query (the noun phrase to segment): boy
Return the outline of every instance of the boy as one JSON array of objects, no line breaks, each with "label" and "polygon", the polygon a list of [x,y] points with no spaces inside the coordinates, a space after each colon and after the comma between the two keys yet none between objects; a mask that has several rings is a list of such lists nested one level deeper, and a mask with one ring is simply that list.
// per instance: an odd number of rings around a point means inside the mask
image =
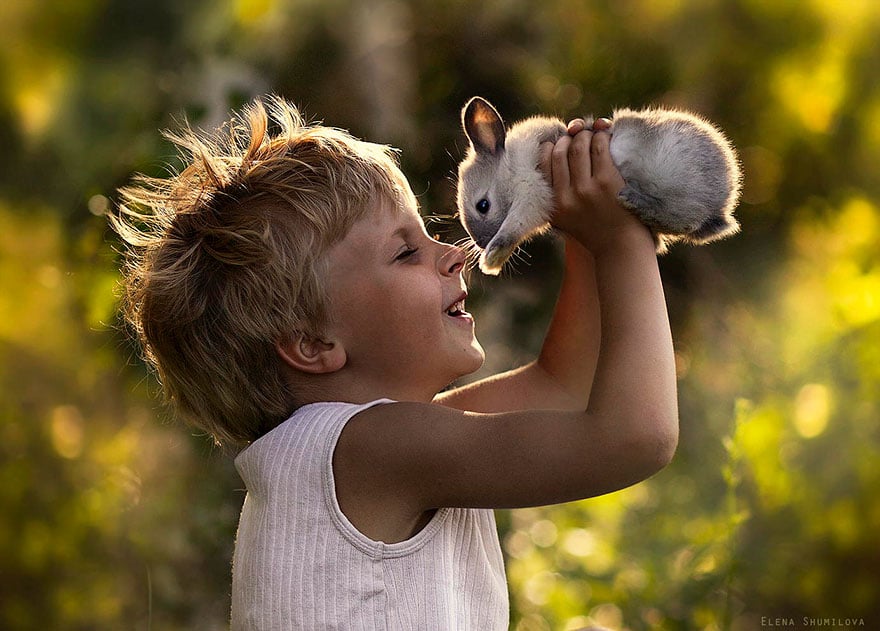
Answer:
[{"label": "boy", "polygon": [[126,310],[169,398],[189,421],[213,435],[218,442],[243,447],[235,462],[248,488],[233,556],[233,629],[504,629],[508,623],[508,602],[500,548],[491,509],[565,502],[609,492],[645,479],[669,463],[677,442],[677,406],[672,344],[652,236],[615,199],[623,183],[609,157],[607,120],[586,131],[582,119],[571,122],[568,136],[543,147],[542,169],[553,187],[556,207],[552,223],[566,235],[565,278],[539,358],[522,368],[438,395],[450,382],[479,368],[484,357],[465,308],[464,253],[428,237],[409,186],[386,148],[362,142],[339,130],[304,125],[295,108],[279,98],[254,102],[211,139],[186,131],[171,138],[192,155],[191,164],[180,174],[165,180],[146,178],[121,192],[126,203],[113,225],[134,248],[127,270]]}]

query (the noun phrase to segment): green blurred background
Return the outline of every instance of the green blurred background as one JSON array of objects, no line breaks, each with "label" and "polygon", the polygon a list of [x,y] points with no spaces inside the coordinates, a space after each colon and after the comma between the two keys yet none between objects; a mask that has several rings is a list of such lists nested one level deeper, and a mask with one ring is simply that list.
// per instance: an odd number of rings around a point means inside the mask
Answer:
[{"label": "green blurred background", "polygon": [[[474,93],[489,97],[509,120],[532,114],[608,114],[615,106],[674,105],[698,111],[721,125],[740,150],[746,176],[739,237],[703,248],[677,247],[661,261],[676,342],[680,380],[681,444],[674,464],[650,481],[611,496],[555,507],[498,513],[511,588],[513,627],[519,631],[573,629],[592,621],[617,629],[757,629],[781,621],[810,628],[827,618],[880,630],[880,305],[880,5],[872,0],[616,0],[491,0],[191,0],[4,0],[0,5],[0,532],[0,629],[219,629],[227,625],[231,552],[243,487],[228,458],[172,419],[116,317],[117,246],[103,216],[133,170],[160,175],[177,157],[156,131],[184,118],[207,128],[256,94],[275,91],[301,104],[309,116],[401,149],[404,168],[427,213],[443,216],[434,229],[456,240],[453,175],[466,143],[458,126],[459,107]],[[528,360],[540,344],[559,279],[559,245],[543,238],[500,280],[473,274],[473,309],[489,360],[480,375]]]}]

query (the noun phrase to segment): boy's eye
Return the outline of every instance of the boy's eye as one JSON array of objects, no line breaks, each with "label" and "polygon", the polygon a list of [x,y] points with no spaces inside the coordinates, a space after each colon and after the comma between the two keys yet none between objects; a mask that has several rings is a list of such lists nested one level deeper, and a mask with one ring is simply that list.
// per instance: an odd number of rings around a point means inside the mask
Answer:
[{"label": "boy's eye", "polygon": [[419,248],[411,248],[407,247],[405,250],[396,256],[395,260],[404,260],[408,258],[417,252]]}]

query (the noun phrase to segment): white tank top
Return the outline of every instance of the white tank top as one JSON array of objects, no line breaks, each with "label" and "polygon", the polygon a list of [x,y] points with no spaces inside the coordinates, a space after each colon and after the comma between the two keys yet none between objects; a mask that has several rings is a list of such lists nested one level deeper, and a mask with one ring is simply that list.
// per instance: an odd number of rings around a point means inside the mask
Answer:
[{"label": "white tank top", "polygon": [[333,452],[345,423],[359,411],[390,400],[380,400],[364,405],[341,403],[318,403],[300,407],[292,417],[247,447],[234,462],[248,489],[241,513],[233,561],[231,630],[316,631],[333,629],[405,631],[491,631],[509,628],[508,598],[502,557],[493,511],[480,509],[442,508],[417,535],[403,542],[389,544],[372,540],[358,531],[341,512],[336,496],[332,464]]}]

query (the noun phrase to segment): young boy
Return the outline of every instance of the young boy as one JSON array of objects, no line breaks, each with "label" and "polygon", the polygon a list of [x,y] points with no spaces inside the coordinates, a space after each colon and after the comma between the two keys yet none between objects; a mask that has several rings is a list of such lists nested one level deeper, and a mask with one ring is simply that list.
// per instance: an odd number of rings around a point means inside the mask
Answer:
[{"label": "young boy", "polygon": [[572,121],[568,136],[544,146],[541,166],[555,193],[554,225],[566,235],[565,278],[539,358],[522,368],[439,394],[452,381],[477,369],[485,358],[465,308],[464,253],[427,235],[410,188],[387,148],[359,141],[339,129],[304,125],[295,107],[276,97],[254,102],[211,138],[187,130],[171,138],[192,156],[188,168],[166,180],[147,178],[121,192],[125,204],[113,225],[133,247],[128,266],[125,307],[166,393],[185,418],[223,443],[243,448],[235,460],[248,491],[241,513],[233,566],[232,621],[233,629],[506,629],[509,621],[506,583],[492,509],[560,503],[614,491],[647,478],[669,463],[677,442],[677,404],[672,344],[652,236],[615,199],[623,183],[610,158],[607,120],[587,131],[582,120]]}]

